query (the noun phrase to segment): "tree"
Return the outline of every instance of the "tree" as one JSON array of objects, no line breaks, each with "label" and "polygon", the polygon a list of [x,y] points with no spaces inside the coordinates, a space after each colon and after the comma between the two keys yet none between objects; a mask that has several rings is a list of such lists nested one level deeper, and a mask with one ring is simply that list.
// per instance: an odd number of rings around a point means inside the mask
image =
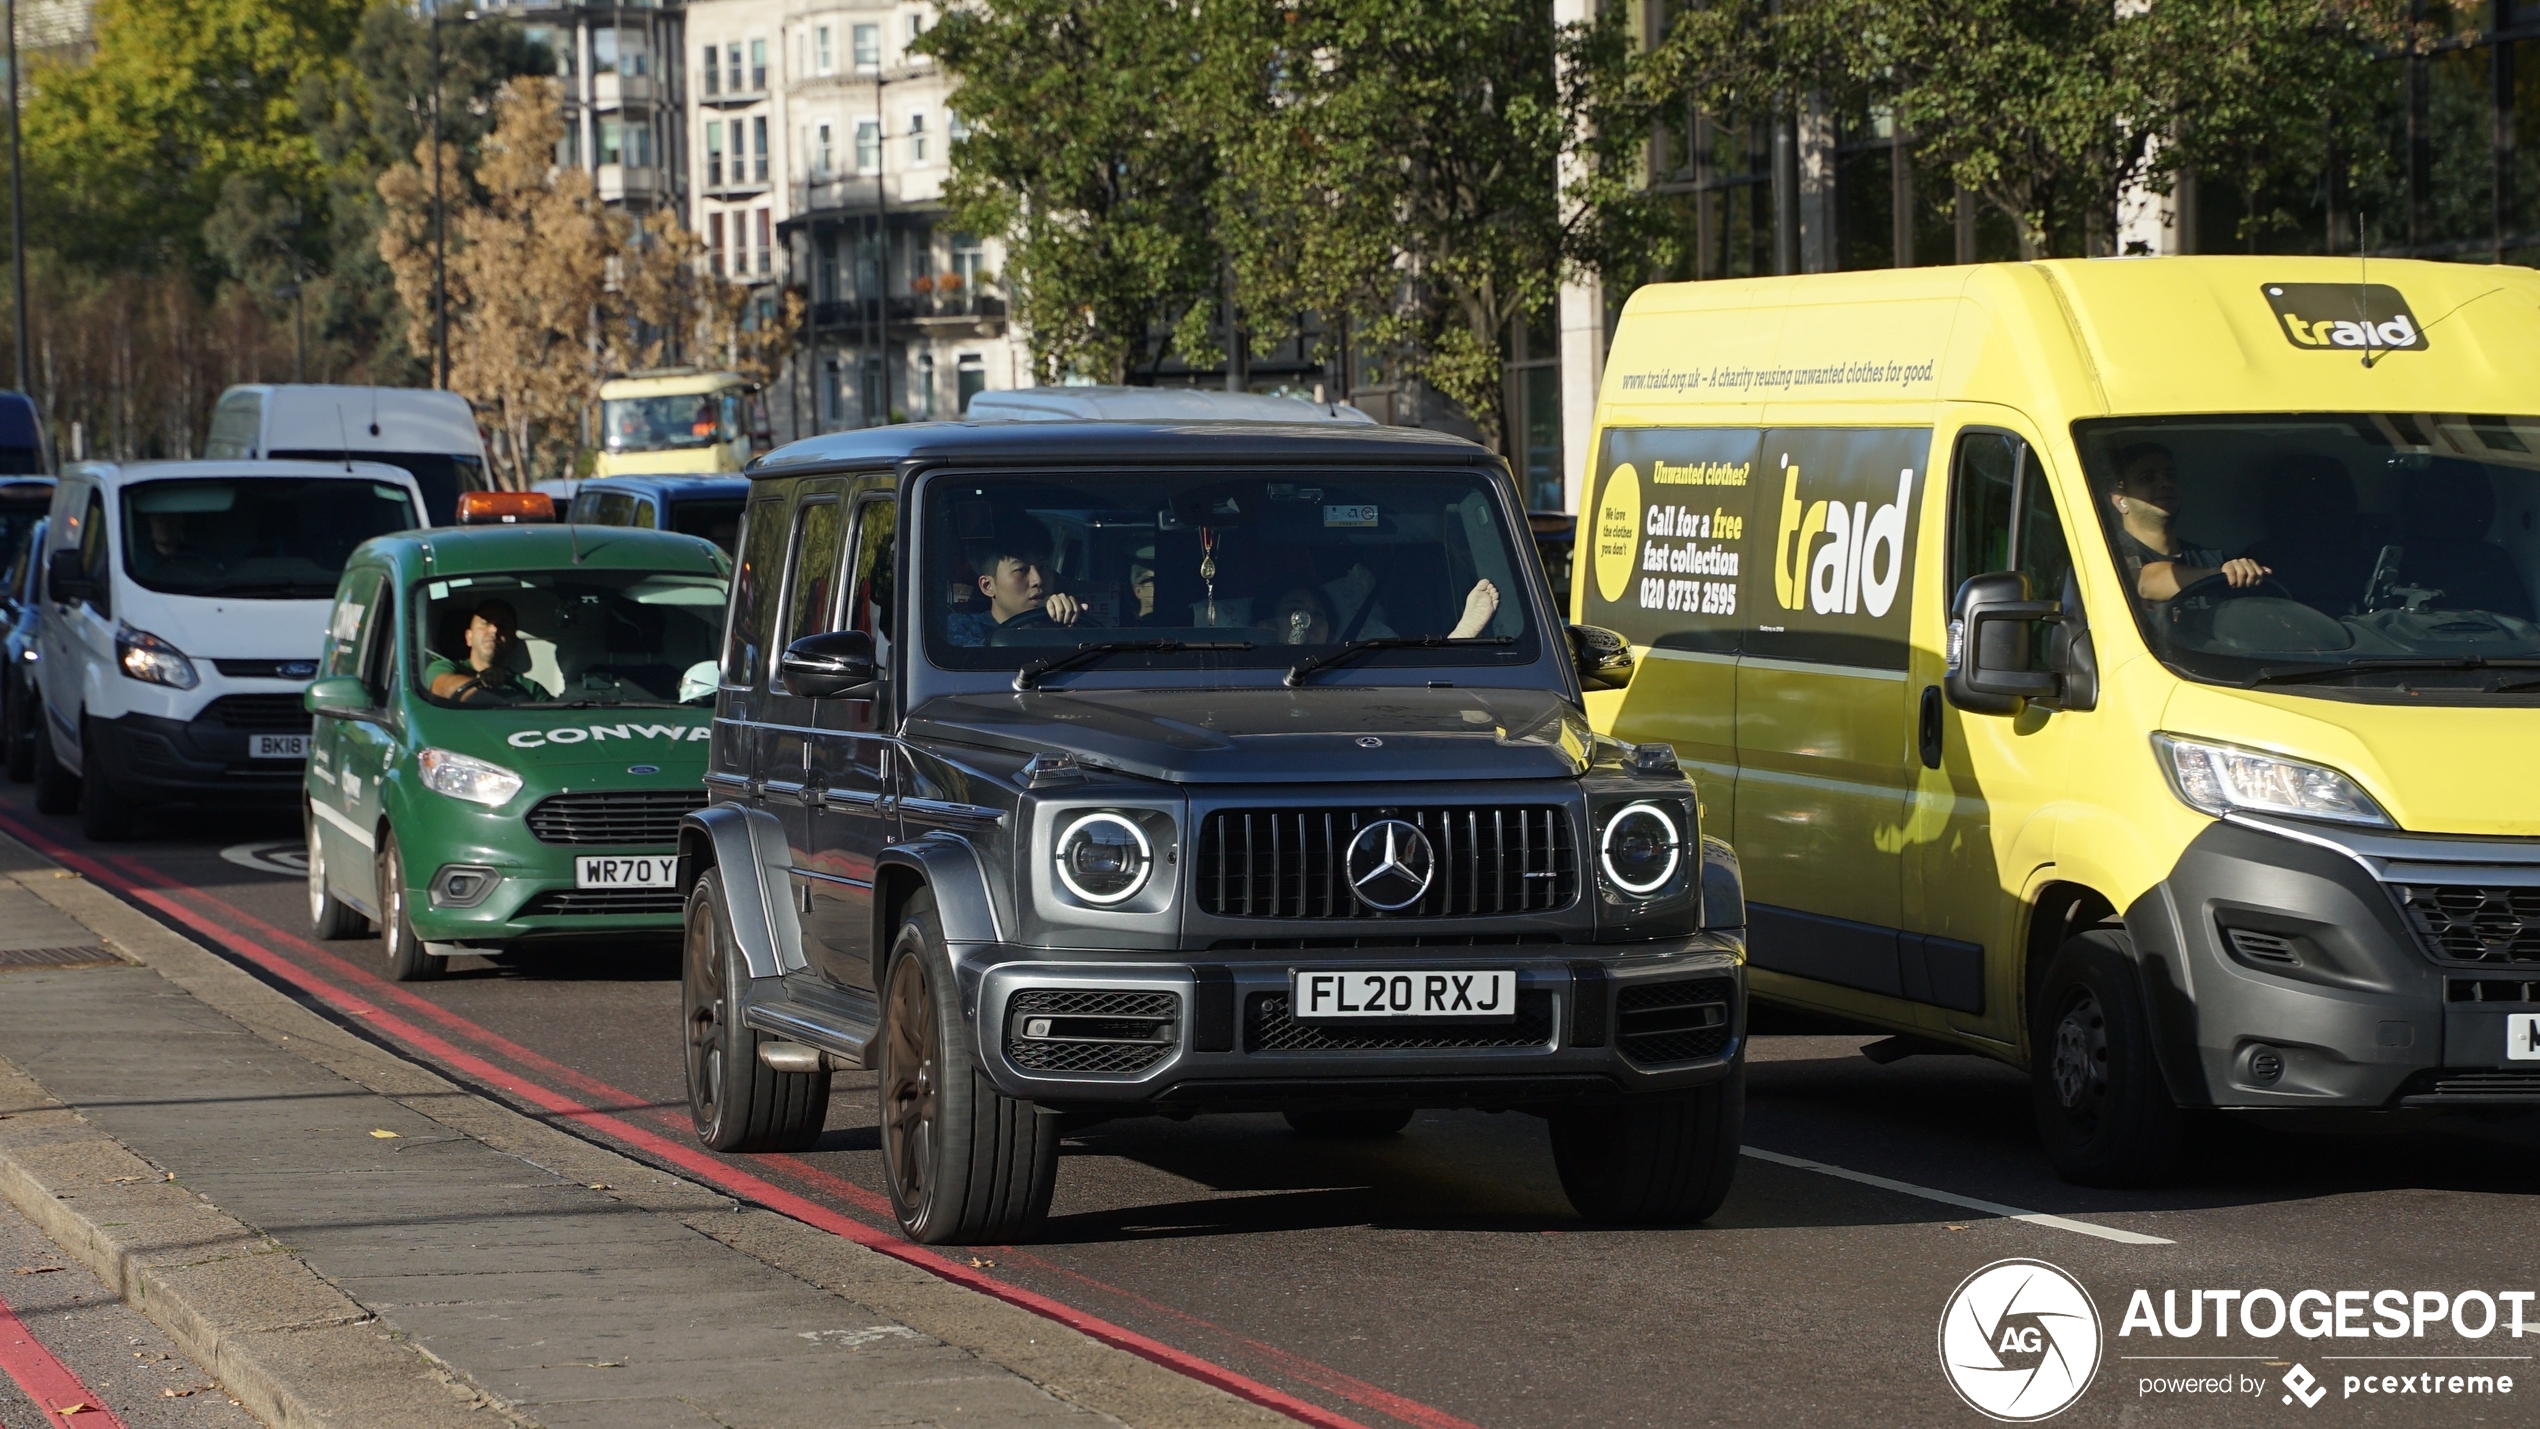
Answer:
[{"label": "tree", "polygon": [[625,229],[612,261],[615,274],[606,324],[611,334],[605,362],[612,371],[637,370],[661,365],[677,354],[698,365],[719,364],[762,386],[775,380],[791,353],[805,313],[803,296],[792,288],[756,301],[750,286],[713,274],[703,242],[671,212],[663,211]]},{"label": "tree", "polygon": [[1220,298],[1222,259],[1212,235],[1211,189],[1217,175],[1217,144],[1189,102],[1189,77],[1199,59],[1202,35],[1196,6],[1175,0],[969,0],[946,11],[916,48],[942,62],[962,80],[957,103],[969,132],[955,141],[945,200],[956,222],[972,231],[1007,236],[1007,283],[1043,381],[1077,374],[1115,383],[1152,368],[1172,349],[1195,363],[1216,360],[1207,325]]}]

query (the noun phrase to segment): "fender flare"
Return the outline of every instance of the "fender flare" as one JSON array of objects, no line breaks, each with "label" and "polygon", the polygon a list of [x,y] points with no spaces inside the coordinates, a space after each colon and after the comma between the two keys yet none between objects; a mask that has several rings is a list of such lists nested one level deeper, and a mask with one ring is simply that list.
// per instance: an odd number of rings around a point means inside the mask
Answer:
[{"label": "fender flare", "polygon": [[1701,838],[1702,867],[1700,871],[1701,927],[1705,932],[1743,931],[1747,921],[1740,862],[1733,846],[1723,839],[1707,835]]},{"label": "fender flare", "polygon": [[914,884],[932,891],[946,945],[987,944],[1003,941],[986,875],[977,851],[963,838],[936,830],[920,838],[889,846],[876,857],[873,943],[877,989],[905,897],[885,896],[885,890]]},{"label": "fender flare", "polygon": [[751,978],[771,978],[808,965],[802,950],[801,926],[793,900],[790,848],[780,821],[771,814],[726,801],[683,816],[679,828],[678,887],[690,890],[710,866],[725,870],[723,884],[732,931]]}]

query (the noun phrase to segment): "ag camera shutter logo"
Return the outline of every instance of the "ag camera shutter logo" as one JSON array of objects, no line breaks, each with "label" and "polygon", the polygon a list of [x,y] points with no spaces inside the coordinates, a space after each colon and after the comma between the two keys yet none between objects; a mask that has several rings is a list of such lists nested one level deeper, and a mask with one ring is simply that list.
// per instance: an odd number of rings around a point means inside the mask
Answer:
[{"label": "ag camera shutter logo", "polygon": [[1961,1282],[1946,1304],[1938,1331],[1941,1366],[1955,1391],[1973,1409],[1999,1421],[2021,1423],[2047,1419],[2074,1404],[2091,1384],[2102,1355],[2102,1326],[2094,1304],[2078,1281],[2056,1266],[2037,1260],[2011,1259],[1988,1264]]}]

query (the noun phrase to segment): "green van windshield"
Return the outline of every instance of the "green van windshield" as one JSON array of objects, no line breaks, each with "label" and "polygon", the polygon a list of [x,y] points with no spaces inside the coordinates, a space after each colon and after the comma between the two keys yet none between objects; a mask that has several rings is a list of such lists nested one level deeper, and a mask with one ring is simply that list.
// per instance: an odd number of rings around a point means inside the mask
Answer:
[{"label": "green van windshield", "polygon": [[416,587],[418,686],[433,703],[459,708],[697,705],[711,702],[716,684],[714,658],[728,590],[724,578],[704,574],[575,570],[431,579]]}]

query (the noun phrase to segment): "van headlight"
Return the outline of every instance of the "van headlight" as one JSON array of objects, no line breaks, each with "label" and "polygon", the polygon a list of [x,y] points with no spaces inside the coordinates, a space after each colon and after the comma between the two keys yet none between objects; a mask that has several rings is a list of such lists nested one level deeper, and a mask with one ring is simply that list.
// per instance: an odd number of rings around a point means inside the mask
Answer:
[{"label": "van headlight", "polygon": [[199,682],[199,675],[191,661],[171,643],[153,634],[124,625],[117,629],[115,641],[118,665],[128,677],[181,690],[193,689]]},{"label": "van headlight", "polygon": [[523,778],[515,772],[483,760],[439,748],[425,748],[416,757],[425,787],[443,795],[492,807],[506,803],[523,788]]},{"label": "van headlight", "polygon": [[1081,815],[1065,826],[1056,840],[1054,852],[1057,876],[1069,893],[1091,905],[1108,908],[1134,897],[1149,882],[1155,863],[1152,843],[1143,829],[1125,814],[1103,811]]},{"label": "van headlight", "polygon": [[2219,817],[2237,810],[2380,827],[2396,827],[2371,797],[2348,776],[2329,768],[2247,748],[2157,733],[2151,739],[2177,797],[2194,809]]},{"label": "van headlight", "polygon": [[1685,862],[1687,840],[1680,822],[1683,810],[1664,803],[1644,800],[1624,805],[1609,814],[1598,835],[1598,866],[1611,887],[1634,897],[1646,897],[1665,888]]}]

